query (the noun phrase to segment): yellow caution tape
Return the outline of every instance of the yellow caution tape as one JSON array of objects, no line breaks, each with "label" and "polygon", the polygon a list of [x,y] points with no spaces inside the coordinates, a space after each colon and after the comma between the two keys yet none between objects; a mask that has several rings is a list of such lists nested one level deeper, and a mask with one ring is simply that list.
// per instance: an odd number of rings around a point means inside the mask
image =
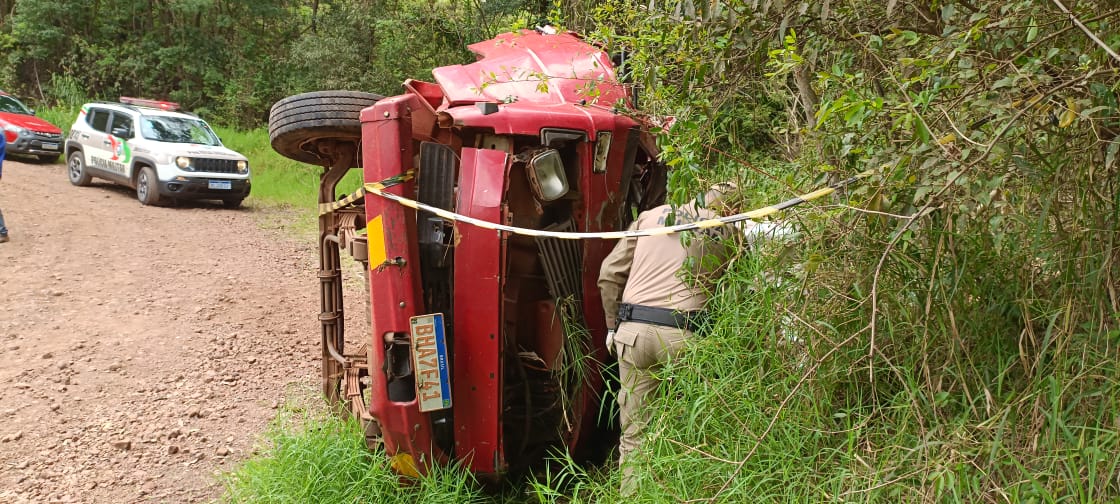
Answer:
[{"label": "yellow caution tape", "polygon": [[[474,225],[481,228],[527,236],[563,239],[616,239],[628,237],[658,236],[686,231],[710,228],[747,220],[760,219],[777,213],[785,209],[831,194],[837,190],[872,174],[874,170],[869,170],[831,186],[820,189],[777,204],[738,214],[671,226],[638,230],[630,230],[603,232],[562,232],[523,228],[495,223],[455,213],[384,191],[389,186],[384,182],[366,184],[363,188],[364,193],[372,193],[413,209],[426,211],[446,220]],[[409,172],[402,176],[411,178],[413,172]]]},{"label": "yellow caution tape", "polygon": [[320,203],[318,207],[319,209],[319,217],[349,206],[363,199],[369,187],[375,187],[379,189],[390,187],[411,180],[414,175],[414,171],[410,170],[403,174],[388,178],[379,182],[366,184],[353,193],[341,199],[331,203]]},{"label": "yellow caution tape", "polygon": [[319,215],[322,216],[352,205],[354,203],[363,199],[366,193],[364,186],[351,194],[333,203],[319,203]]}]

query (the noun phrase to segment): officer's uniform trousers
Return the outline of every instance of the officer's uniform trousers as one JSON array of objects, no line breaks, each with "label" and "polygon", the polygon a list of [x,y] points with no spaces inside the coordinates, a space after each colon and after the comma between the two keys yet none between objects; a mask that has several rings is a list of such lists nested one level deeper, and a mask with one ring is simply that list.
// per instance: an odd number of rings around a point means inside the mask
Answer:
[{"label": "officer's uniform trousers", "polygon": [[[703,273],[700,258],[713,249],[705,250],[712,243],[699,236],[685,241],[679,233],[665,235],[621,239],[603,262],[598,283],[609,328],[617,327],[614,338],[614,349],[618,358],[621,385],[618,397],[623,431],[620,440],[620,453],[623,472],[623,496],[633,492],[632,468],[624,462],[638,448],[647,431],[649,413],[643,410],[660,383],[656,377],[659,370],[671,359],[679,355],[692,332],[686,329],[631,320],[619,322],[617,315],[620,303],[670,311],[699,312],[708,298],[703,290],[681,273],[692,263],[692,273]],[[665,226],[672,209],[666,205],[641,213],[629,229],[646,229]],[[691,218],[710,218],[716,215],[704,209],[689,209]],[[682,222],[678,209],[676,222]]]}]

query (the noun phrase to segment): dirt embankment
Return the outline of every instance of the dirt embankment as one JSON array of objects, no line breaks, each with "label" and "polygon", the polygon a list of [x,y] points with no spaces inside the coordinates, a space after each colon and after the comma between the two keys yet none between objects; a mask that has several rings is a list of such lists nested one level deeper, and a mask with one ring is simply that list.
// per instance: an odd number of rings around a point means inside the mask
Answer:
[{"label": "dirt embankment", "polygon": [[291,389],[306,390],[318,382],[318,300],[313,244],[261,229],[260,223],[284,218],[251,207],[232,212],[210,203],[188,204],[173,208],[141,207],[130,190],[104,184],[81,188],[69,185],[63,164],[47,165],[5,160],[0,184],[0,206],[10,230],[11,242],[0,244],[0,502],[199,502],[219,497],[222,488],[215,475],[249,456],[266,426]]}]

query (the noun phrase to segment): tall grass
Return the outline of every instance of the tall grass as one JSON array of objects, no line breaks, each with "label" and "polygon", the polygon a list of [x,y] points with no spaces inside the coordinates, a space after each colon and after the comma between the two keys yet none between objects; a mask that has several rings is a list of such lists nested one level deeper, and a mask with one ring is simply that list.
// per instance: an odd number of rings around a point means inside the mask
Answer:
[{"label": "tall grass", "polygon": [[35,109],[35,114],[39,117],[57,126],[63,130],[64,137],[74,122],[79,109],[57,108],[53,107],[51,108]]},{"label": "tall grass", "polygon": [[390,469],[383,452],[371,452],[366,448],[361,429],[355,422],[344,422],[334,417],[313,414],[299,409],[282,411],[266,435],[266,445],[258,455],[224,477],[227,491],[224,500],[233,503],[347,503],[366,502],[411,504],[417,502],[483,502],[483,494],[467,473],[453,468],[436,471],[417,481],[406,484]]},{"label": "tall grass", "polygon": [[589,503],[617,501],[616,484],[608,471],[583,468],[564,455],[558,455],[550,468],[526,481],[499,488],[482,485],[458,466],[437,467],[429,474],[416,480],[402,478],[391,469],[384,450],[367,450],[361,427],[357,423],[299,408],[284,408],[264,435],[256,456],[221,477],[225,486],[224,502],[237,504],[262,503],[393,503],[410,504],[419,502],[496,504],[503,503]]}]

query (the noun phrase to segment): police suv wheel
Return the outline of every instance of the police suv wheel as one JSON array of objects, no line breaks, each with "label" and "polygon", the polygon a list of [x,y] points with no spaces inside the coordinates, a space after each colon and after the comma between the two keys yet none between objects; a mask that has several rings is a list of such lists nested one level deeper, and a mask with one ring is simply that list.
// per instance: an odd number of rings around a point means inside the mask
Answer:
[{"label": "police suv wheel", "polygon": [[143,167],[140,172],[137,178],[136,188],[137,198],[142,205],[154,205],[158,203],[159,199],[158,179],[154,170],[149,167]]},{"label": "police suv wheel", "polygon": [[319,155],[316,143],[320,140],[337,140],[357,142],[361,137],[360,112],[383,98],[377,94],[353,91],[318,91],[290,96],[275,103],[271,109],[269,120],[269,133],[271,145],[276,152],[290,159],[310,164],[323,165],[328,163],[328,157]]},{"label": "police suv wheel", "polygon": [[92,177],[86,171],[84,164],[83,153],[80,151],[75,151],[68,157],[68,177],[71,183],[76,186],[86,186],[90,184]]}]

